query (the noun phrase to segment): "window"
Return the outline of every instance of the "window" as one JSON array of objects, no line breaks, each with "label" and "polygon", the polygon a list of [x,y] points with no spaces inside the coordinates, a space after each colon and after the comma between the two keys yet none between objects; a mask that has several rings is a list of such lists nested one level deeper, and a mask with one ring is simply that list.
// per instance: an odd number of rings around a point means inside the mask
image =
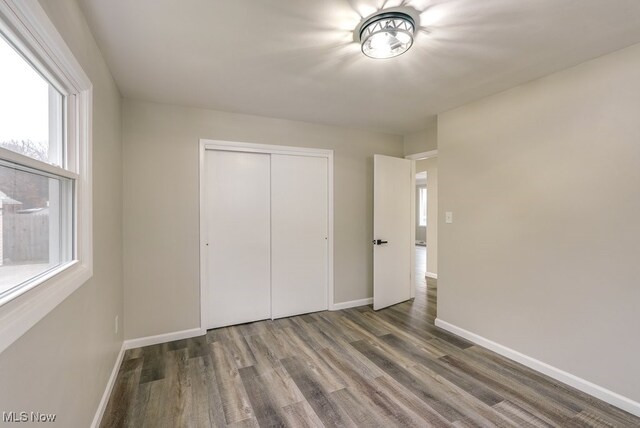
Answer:
[{"label": "window", "polygon": [[423,187],[424,188],[419,188],[419,226],[427,226],[427,189]]},{"label": "window", "polygon": [[4,38],[0,37],[0,95],[0,146],[40,161],[59,166],[64,166],[62,161],[63,131],[64,125],[62,115],[64,97],[27,62]]},{"label": "window", "polygon": [[91,83],[36,0],[2,0],[0,4],[0,136],[0,353],[92,276],[91,191]]},{"label": "window", "polygon": [[62,112],[64,97],[33,68],[4,38],[0,38],[0,91],[0,146],[34,160],[28,166],[16,160],[0,159],[0,298],[7,296],[44,273],[71,260],[72,252],[72,231],[73,215],[72,204],[74,179],[40,170],[37,165],[41,162],[63,167],[64,125]]}]

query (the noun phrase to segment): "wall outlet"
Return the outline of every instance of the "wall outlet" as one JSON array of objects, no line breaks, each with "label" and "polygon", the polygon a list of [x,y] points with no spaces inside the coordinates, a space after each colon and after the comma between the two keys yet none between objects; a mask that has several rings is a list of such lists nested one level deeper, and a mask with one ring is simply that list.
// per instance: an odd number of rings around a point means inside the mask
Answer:
[{"label": "wall outlet", "polygon": [[117,336],[118,333],[119,321],[119,317],[117,314],[115,317],[115,327],[114,332]]},{"label": "wall outlet", "polygon": [[448,225],[449,224],[453,223],[453,213],[451,212],[446,212],[445,215],[445,221]]}]

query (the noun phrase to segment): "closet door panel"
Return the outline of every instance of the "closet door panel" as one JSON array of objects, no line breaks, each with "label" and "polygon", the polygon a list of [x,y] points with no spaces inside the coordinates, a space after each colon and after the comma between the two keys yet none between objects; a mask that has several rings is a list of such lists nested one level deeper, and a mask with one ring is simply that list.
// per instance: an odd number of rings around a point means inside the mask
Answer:
[{"label": "closet door panel", "polygon": [[327,309],[328,263],[327,244],[328,216],[328,166],[326,158],[282,155],[271,155],[271,201],[272,299],[272,317],[276,318],[318,311]]},{"label": "closet door panel", "polygon": [[208,242],[206,259],[207,281],[206,293],[208,328],[212,328],[270,318],[270,170],[270,155],[264,154],[207,150],[205,160],[206,176],[205,193],[207,236]]}]

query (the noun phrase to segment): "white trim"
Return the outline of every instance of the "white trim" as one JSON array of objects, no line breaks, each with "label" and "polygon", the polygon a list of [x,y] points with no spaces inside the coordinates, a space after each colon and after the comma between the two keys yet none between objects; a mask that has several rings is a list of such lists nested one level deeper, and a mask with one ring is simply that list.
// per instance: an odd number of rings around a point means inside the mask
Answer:
[{"label": "white trim", "polygon": [[46,13],[37,0],[0,0],[0,13],[6,20],[12,32],[17,33],[22,44],[21,48],[27,47],[27,55],[46,66],[51,75],[47,77],[62,85],[61,89],[68,92],[73,91],[81,91],[91,87],[91,82]]},{"label": "white trim", "polygon": [[91,428],[95,428],[99,427],[103,417],[121,365],[126,350],[151,345],[200,336],[206,334],[206,330],[197,328],[193,329],[158,335],[127,340],[123,342],[101,399],[91,424]]},{"label": "white trim", "polygon": [[[79,264],[77,260],[66,262],[52,268],[34,277],[22,285],[12,293],[1,298],[0,299],[0,306],[8,303],[51,279],[57,279],[57,276],[70,269],[78,268]],[[2,319],[1,314],[0,319]]]},{"label": "white trim", "polygon": [[413,160],[420,160],[435,157],[439,156],[438,155],[438,150],[436,149],[437,150],[426,151],[428,152],[423,152],[405,156],[406,159]]},{"label": "white trim", "polygon": [[429,278],[435,279],[439,278],[438,277],[436,273],[429,272],[426,272],[425,276]]},{"label": "white trim", "polygon": [[567,372],[488,339],[438,318],[436,318],[434,325],[477,344],[550,377],[619,408],[635,415],[640,416],[640,403]]},{"label": "white trim", "polygon": [[328,255],[328,277],[328,293],[327,310],[334,304],[334,169],[333,150],[329,151],[327,160],[328,166],[328,214],[328,243],[327,247]]},{"label": "white trim", "polygon": [[218,150],[255,153],[275,154],[318,157],[326,158],[328,166],[328,202],[327,206],[328,214],[328,242],[327,249],[328,253],[327,266],[327,310],[332,307],[334,299],[334,164],[334,157],[333,150],[324,149],[306,148],[291,146],[272,145],[204,139],[199,140],[199,221],[200,231],[199,235],[200,243],[200,324],[201,328],[207,330],[206,304],[208,300],[206,264],[205,255],[206,241],[205,237],[206,223],[202,211],[205,203],[204,186],[204,159],[206,150]]},{"label": "white trim", "polygon": [[103,417],[114,385],[125,353],[124,342],[120,350],[109,378],[100,402],[97,409],[93,420],[91,424],[91,428],[97,428],[99,427]]},{"label": "white trim", "polygon": [[42,162],[16,152],[0,147],[0,160],[12,164],[15,168],[23,170],[22,166],[45,173],[54,177],[59,176],[75,180],[80,179],[80,176],[74,172],[65,169],[60,167]]},{"label": "white trim", "polygon": [[68,106],[67,122],[68,148],[71,153],[65,162],[70,172],[64,172],[44,164],[34,165],[32,160],[25,160],[21,156],[1,150],[0,155],[6,159],[27,165],[43,171],[76,179],[75,200],[76,221],[74,237],[76,250],[72,261],[45,274],[33,283],[38,285],[25,292],[11,294],[11,300],[4,299],[0,310],[0,353],[8,347],[91,277],[93,273],[91,145],[92,131],[92,84],[37,0],[0,0],[0,30],[60,91],[67,96]]},{"label": "white trim", "polygon": [[207,280],[208,276],[206,270],[207,265],[205,256],[206,252],[203,247],[207,245],[204,238],[207,233],[205,218],[202,212],[205,206],[205,171],[204,167],[206,148],[201,139],[199,145],[199,203],[198,207],[199,225],[199,257],[200,305],[200,328],[205,330],[208,321],[205,303],[209,301],[208,294]]},{"label": "white trim", "polygon": [[363,306],[370,305],[374,302],[372,297],[368,298],[343,302],[335,303],[331,305],[329,310],[334,311],[346,309],[350,308]]},{"label": "white trim", "polygon": [[57,273],[53,282],[48,281],[5,304],[0,310],[0,353],[7,348],[71,294],[91,277],[91,273],[86,266],[75,262],[72,266]]},{"label": "white trim", "polygon": [[124,341],[123,346],[125,350],[133,349],[158,344],[165,343],[178,340],[191,338],[201,336],[206,334],[206,329],[198,328],[191,329],[156,335],[132,339],[128,339]]},{"label": "white trim", "polygon": [[411,159],[411,177],[410,219],[411,228],[410,233],[410,239],[409,243],[410,247],[410,298],[415,298],[416,294],[417,283],[414,281],[416,252],[415,246],[417,221],[415,213],[416,209],[416,161]]},{"label": "white trim", "polygon": [[333,156],[333,150],[311,148],[307,148],[292,146],[273,145],[250,143],[223,141],[217,140],[201,139],[200,144],[206,150],[223,150],[239,152],[261,153],[272,154],[294,155],[318,157],[323,157],[328,158]]}]

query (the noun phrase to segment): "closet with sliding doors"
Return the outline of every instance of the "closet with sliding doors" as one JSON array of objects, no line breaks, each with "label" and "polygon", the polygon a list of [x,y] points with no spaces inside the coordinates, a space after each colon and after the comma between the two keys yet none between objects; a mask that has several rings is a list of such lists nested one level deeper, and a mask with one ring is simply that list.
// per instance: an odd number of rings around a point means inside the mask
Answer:
[{"label": "closet with sliding doors", "polygon": [[201,140],[200,182],[201,188],[201,303],[203,327],[207,329],[267,319],[272,319],[328,309],[329,294],[330,230],[330,168],[333,151]]}]

